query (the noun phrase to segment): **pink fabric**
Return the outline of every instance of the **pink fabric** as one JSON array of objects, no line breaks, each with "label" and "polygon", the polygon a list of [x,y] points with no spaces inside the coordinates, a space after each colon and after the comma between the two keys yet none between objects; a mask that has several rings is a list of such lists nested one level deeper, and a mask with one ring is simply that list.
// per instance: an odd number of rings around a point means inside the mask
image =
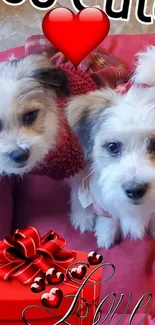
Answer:
[{"label": "pink fabric", "polygon": [[113,53],[115,55],[119,57],[127,63],[130,69],[133,69],[134,65],[134,55],[138,52],[144,50],[147,46],[154,45],[155,47],[155,34],[148,34],[142,35],[138,34],[136,35],[111,35],[106,38],[103,42],[103,44],[106,49],[109,53]]},{"label": "pink fabric", "polygon": [[[17,182],[14,192],[14,208],[12,205],[12,187],[13,185],[10,179],[2,180],[0,184],[0,213],[1,217],[0,226],[0,233],[1,239],[11,231],[11,228],[24,227],[28,225],[36,226],[42,234],[46,231],[52,228],[58,232],[68,240],[68,247],[85,251],[96,250],[104,255],[104,261],[113,263],[116,268],[116,273],[112,279],[102,285],[102,298],[111,292],[116,292],[118,301],[121,293],[125,293],[125,296],[114,320],[109,324],[113,325],[116,324],[118,318],[124,310],[129,292],[132,292],[132,298],[131,303],[126,313],[126,315],[119,324],[128,325],[128,316],[131,312],[133,308],[143,294],[150,291],[153,295],[153,299],[147,307],[138,310],[136,316],[133,321],[132,325],[138,325],[145,313],[151,307],[150,315],[143,324],[148,325],[155,324],[155,319],[151,318],[155,316],[155,241],[151,238],[146,238],[142,241],[132,241],[126,240],[120,244],[108,250],[98,249],[95,238],[93,233],[86,233],[81,235],[79,231],[75,231],[70,224],[68,216],[69,214],[69,207],[68,200],[69,194],[67,186],[63,183],[57,183],[48,178],[37,176],[26,176],[24,179]],[[131,69],[133,66],[133,55],[138,51],[146,47],[146,45],[155,45],[155,35],[115,36],[109,36],[103,44],[109,52],[110,51],[123,59],[129,64]],[[2,60],[7,56],[13,52],[13,49],[1,56]],[[103,306],[103,313],[108,312],[108,304]],[[105,268],[102,275],[105,277],[107,273]],[[19,56],[23,54],[21,47],[20,54],[16,51]],[[13,217],[13,223],[10,222]]]},{"label": "pink fabric", "polygon": [[[115,89],[116,92],[123,94],[127,93],[130,89],[133,84],[134,86],[134,82],[130,81],[124,84],[118,85]],[[139,88],[148,88],[149,86],[147,84],[143,83],[136,83],[135,85]]]},{"label": "pink fabric", "polygon": [[[150,316],[142,322],[142,318],[143,320],[145,316],[145,314],[138,314],[138,315],[136,314],[132,322],[132,325],[141,325],[139,324],[146,325],[154,325],[155,323],[155,319],[154,319]],[[103,323],[105,325],[117,325],[117,324],[122,325],[128,325],[129,323],[130,314],[126,314],[120,322],[118,324],[118,320],[119,320],[121,316],[118,314],[116,314],[111,321],[110,324],[108,322],[108,320]],[[102,322],[106,315],[107,314],[103,314],[101,321]]]},{"label": "pink fabric", "polygon": [[0,178],[0,238],[2,238],[4,237],[4,233],[9,236],[12,231],[13,221],[13,211],[14,207],[13,202],[13,194],[14,184],[13,179],[5,177],[4,176],[1,180]]}]

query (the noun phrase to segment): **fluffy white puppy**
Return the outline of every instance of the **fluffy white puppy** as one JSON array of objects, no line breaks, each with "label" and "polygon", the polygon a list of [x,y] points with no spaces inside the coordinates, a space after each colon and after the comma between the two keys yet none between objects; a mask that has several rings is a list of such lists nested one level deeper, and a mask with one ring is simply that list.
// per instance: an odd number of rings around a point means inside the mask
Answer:
[{"label": "fluffy white puppy", "polygon": [[[109,89],[98,90],[72,99],[67,108],[67,116],[69,123],[76,133],[83,147],[87,164],[87,168],[74,177],[71,181],[71,222],[75,228],[79,228],[81,232],[94,230],[97,238],[98,246],[108,248],[116,243],[122,233],[123,237],[129,236],[133,239],[142,238],[148,231],[155,239],[155,216],[152,215],[155,211],[155,47],[150,47],[145,52],[138,55],[138,61],[135,73],[133,77],[133,84],[125,94],[121,94]],[[144,83],[148,84],[144,89],[143,85]]]}]

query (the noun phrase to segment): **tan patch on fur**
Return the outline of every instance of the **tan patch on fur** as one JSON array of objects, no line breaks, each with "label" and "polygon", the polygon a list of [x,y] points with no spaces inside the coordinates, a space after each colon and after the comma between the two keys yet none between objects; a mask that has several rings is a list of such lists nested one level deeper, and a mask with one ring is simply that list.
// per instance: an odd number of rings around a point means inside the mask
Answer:
[{"label": "tan patch on fur", "polygon": [[102,108],[106,108],[111,106],[114,102],[116,95],[114,91],[109,88],[109,89],[98,90],[89,92],[85,95],[76,96],[71,99],[66,108],[66,113],[69,124],[72,127],[76,126],[77,123],[81,120],[84,115],[88,113],[88,116],[91,118],[95,117],[101,109]]}]

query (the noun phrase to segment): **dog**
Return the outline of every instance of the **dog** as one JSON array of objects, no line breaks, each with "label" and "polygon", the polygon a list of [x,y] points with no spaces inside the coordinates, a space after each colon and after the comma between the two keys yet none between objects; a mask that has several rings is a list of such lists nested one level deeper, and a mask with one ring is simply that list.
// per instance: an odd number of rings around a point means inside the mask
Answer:
[{"label": "dog", "polygon": [[73,97],[69,102],[66,109],[66,114],[68,122],[80,141],[85,155],[86,164],[86,168],[74,177],[70,179],[71,193],[71,222],[74,227],[82,232],[87,231],[94,231],[97,238],[98,247],[107,249],[114,245],[120,240],[121,236],[125,237],[130,236],[131,239],[141,239],[148,233],[155,237],[155,217],[153,214],[155,211],[155,47],[149,47],[145,52],[139,53],[135,72],[131,80],[131,86],[129,90],[123,94],[109,88],[94,91],[81,96]]},{"label": "dog", "polygon": [[69,92],[68,80],[64,71],[51,65],[50,61],[45,55],[30,55],[19,59],[10,59],[8,62],[0,63],[0,151],[0,175],[22,175],[32,170],[34,166],[44,158],[48,151],[55,147],[57,134],[59,127],[59,118],[56,105],[56,97],[59,94],[68,96]]}]

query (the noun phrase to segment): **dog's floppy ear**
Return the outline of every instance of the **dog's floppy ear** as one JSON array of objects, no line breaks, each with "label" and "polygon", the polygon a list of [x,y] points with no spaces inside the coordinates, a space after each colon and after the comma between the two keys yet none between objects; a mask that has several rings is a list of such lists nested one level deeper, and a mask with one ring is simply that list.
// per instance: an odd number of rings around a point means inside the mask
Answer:
[{"label": "dog's floppy ear", "polygon": [[58,68],[51,67],[50,69],[48,68],[43,69],[34,71],[33,77],[35,78],[44,86],[55,90],[57,95],[64,95],[69,96],[70,92],[69,90],[69,86],[67,77],[65,73],[62,69]]},{"label": "dog's floppy ear", "polygon": [[34,78],[41,83],[44,87],[55,90],[56,94],[59,95],[64,95],[68,96],[70,93],[69,88],[69,84],[67,76],[65,72],[61,69],[57,67],[53,67],[48,57],[44,55],[30,55],[26,57],[19,63],[22,68],[21,72],[22,71],[24,71],[27,77]]},{"label": "dog's floppy ear", "polygon": [[67,120],[70,126],[78,137],[85,153],[86,160],[89,160],[92,150],[94,137],[94,133],[97,127],[100,115],[103,114],[104,110],[112,105],[115,101],[116,95],[114,91],[109,88],[105,89],[88,92],[87,94],[73,97],[69,102],[66,108],[66,112]]},{"label": "dog's floppy ear", "polygon": [[115,93],[112,89],[108,88],[105,88],[105,89],[88,92],[87,94],[72,97],[68,103],[66,109],[66,114],[69,125],[74,129],[80,126],[81,120],[87,116],[87,119],[92,119],[98,116],[99,113],[105,108],[112,106],[115,100]]}]

